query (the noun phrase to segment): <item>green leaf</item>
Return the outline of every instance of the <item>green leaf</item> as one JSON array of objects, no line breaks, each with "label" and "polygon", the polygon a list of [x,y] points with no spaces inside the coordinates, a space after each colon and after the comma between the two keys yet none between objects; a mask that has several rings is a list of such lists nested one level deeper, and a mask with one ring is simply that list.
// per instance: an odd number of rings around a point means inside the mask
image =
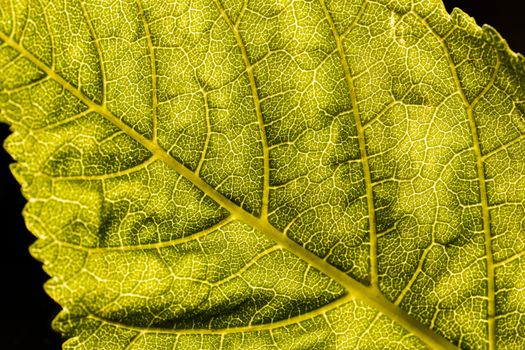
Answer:
[{"label": "green leaf", "polygon": [[45,290],[64,308],[52,325],[66,337],[65,349],[454,349],[524,349],[525,340],[525,59],[513,53],[492,27],[479,28],[470,17],[455,9],[450,16],[439,0],[311,0],[74,1],[0,0],[0,118],[14,129],[4,146],[18,162],[11,167],[28,201],[24,213],[28,228],[39,238],[30,250],[51,277]]}]

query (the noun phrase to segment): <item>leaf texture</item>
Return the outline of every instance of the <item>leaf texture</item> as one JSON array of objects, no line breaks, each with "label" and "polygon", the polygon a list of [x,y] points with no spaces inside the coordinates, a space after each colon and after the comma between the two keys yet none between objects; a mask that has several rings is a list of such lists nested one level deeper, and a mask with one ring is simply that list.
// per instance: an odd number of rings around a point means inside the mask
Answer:
[{"label": "leaf texture", "polygon": [[11,167],[28,201],[24,211],[27,227],[39,238],[30,250],[51,277],[45,289],[64,308],[52,325],[67,338],[64,349],[494,349],[525,349],[525,59],[513,53],[490,26],[479,27],[459,9],[449,15],[438,0],[284,0],[78,1],[0,0],[0,118],[14,129],[4,146],[18,162]]}]

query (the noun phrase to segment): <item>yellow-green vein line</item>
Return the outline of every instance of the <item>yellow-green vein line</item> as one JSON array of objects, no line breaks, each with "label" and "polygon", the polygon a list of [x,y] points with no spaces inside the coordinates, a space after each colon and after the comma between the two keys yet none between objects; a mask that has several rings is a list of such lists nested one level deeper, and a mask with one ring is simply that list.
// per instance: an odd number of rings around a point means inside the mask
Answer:
[{"label": "yellow-green vein line", "polygon": [[[176,239],[154,243],[149,243],[133,245],[110,246],[96,247],[90,247],[78,245],[60,240],[46,230],[45,226],[40,218],[27,212],[25,215],[32,218],[32,220],[40,225],[45,234],[53,239],[58,245],[70,248],[76,250],[80,250],[89,253],[121,252],[151,250],[177,246],[189,242],[195,241],[208,235],[213,232],[221,229],[233,221],[234,221],[231,215],[215,224],[198,232]],[[42,239],[46,237],[38,237]]]},{"label": "yellow-green vein line", "polygon": [[264,331],[269,331],[299,323],[303,321],[311,319],[317,316],[322,315],[338,307],[350,302],[355,299],[350,295],[345,295],[323,306],[300,315],[274,322],[261,324],[243,326],[217,329],[202,328],[182,329],[167,329],[150,327],[144,328],[123,324],[115,321],[106,319],[96,315],[91,314],[87,317],[91,318],[100,322],[106,323],[118,327],[132,330],[143,333],[179,334],[194,334],[198,335],[205,334],[227,334],[251,332]]},{"label": "yellow-green vein line", "polygon": [[139,332],[131,338],[129,342],[123,350],[126,350],[131,349],[134,344],[136,344],[139,339],[143,336],[143,332]]},{"label": "yellow-green vein line", "polygon": [[[122,170],[111,173],[96,175],[83,175],[61,176],[56,176],[50,177],[51,181],[94,181],[105,180],[124,176],[134,174],[144,169],[148,166],[156,161],[155,157],[152,156],[143,162],[132,167]],[[39,175],[49,176],[45,174],[41,173]]]},{"label": "yellow-green vein line", "polygon": [[41,7],[44,20],[46,26],[46,30],[50,33],[49,34],[51,57],[51,68],[54,69],[55,65],[55,53],[54,55],[55,47],[55,34],[56,33],[52,32],[52,28],[50,24],[48,15],[46,9],[47,8],[43,5],[41,0],[37,0],[38,4]]},{"label": "yellow-green vein line", "polygon": [[32,130],[39,131],[44,131],[54,129],[67,124],[71,123],[88,115],[93,112],[92,110],[88,109],[85,110],[72,116],[62,119],[58,121],[39,128],[35,128]]},{"label": "yellow-green vein line", "polygon": [[101,46],[97,38],[95,30],[91,22],[91,19],[84,3],[85,2],[80,3],[83,15],[86,21],[88,29],[93,41],[97,54],[101,76],[102,84],[102,93],[101,100],[103,105],[105,104],[107,97],[107,89],[106,85],[107,81],[106,71],[104,63],[104,59]]},{"label": "yellow-green vein line", "polygon": [[235,22],[234,27],[237,28],[240,24],[247,8],[248,4],[248,0],[244,0],[243,5],[240,11],[237,19]]},{"label": "yellow-green vein line", "polygon": [[223,279],[218,280],[211,283],[211,285],[216,286],[221,285],[241,276],[243,272],[248,271],[251,267],[255,265],[262,259],[269,256],[273,252],[282,250],[282,246],[276,244],[268,248],[267,248],[253,256],[250,261],[246,263],[238,270]]},{"label": "yellow-green vein line", "polygon": [[515,254],[494,264],[494,267],[497,268],[504,266],[505,266],[515,260],[519,259],[523,256],[525,255],[525,251],[521,251],[521,252]]},{"label": "yellow-green vein line", "polygon": [[[353,108],[353,114],[355,119],[357,134],[365,184],[368,214],[370,247],[370,283],[373,288],[379,288],[378,273],[377,250],[377,236],[375,208],[373,194],[373,188],[366,146],[365,132],[359,111],[356,90],[344,49],[342,39],[338,32],[332,17],[326,5],[324,0],[319,0],[337,45],[337,49],[343,69]],[[359,20],[356,18],[354,22],[355,23]]]},{"label": "yellow-green vein line", "polygon": [[152,36],[151,32],[144,10],[141,0],[136,0],[136,2],[143,25],[148,48],[149,57],[151,69],[152,101],[152,139],[155,143],[157,140],[158,118],[158,98],[157,75],[156,60],[155,56],[155,52],[152,40]]},{"label": "yellow-green vein line", "polygon": [[484,165],[484,160],[482,152],[478,129],[473,113],[473,108],[483,94],[487,92],[493,84],[498,71],[499,62],[490,81],[480,94],[472,103],[469,103],[461,85],[457,71],[449,50],[445,42],[432,28],[424,19],[418,16],[421,22],[426,28],[436,39],[442,48],[457,90],[461,98],[466,111],[469,127],[472,137],[472,146],[476,161],[476,165],[480,194],[485,248],[487,275],[487,314],[489,350],[496,350],[496,326],[495,319],[496,313],[494,259],[492,249],[492,238],[490,224],[490,215]]},{"label": "yellow-green vein line", "polygon": [[205,112],[206,128],[207,131],[205,141],[195,173],[196,175],[200,175],[200,172],[204,163],[209,146],[212,130],[211,131],[210,111],[208,97],[208,92],[204,90],[204,87],[201,87],[201,91],[203,96]]},{"label": "yellow-green vein line", "polygon": [[483,154],[483,159],[486,160],[500,152],[504,151],[502,150],[507,150],[511,147],[525,139],[525,134],[522,134],[509,142],[501,145],[487,153]]},{"label": "yellow-green vein line", "polygon": [[227,24],[234,36],[238,47],[241,52],[242,57],[246,70],[247,75],[250,85],[253,100],[259,128],[262,145],[263,161],[263,186],[262,203],[260,217],[263,220],[267,222],[269,201],[270,183],[269,149],[267,139],[263,115],[262,116],[261,104],[258,92],[258,88],[256,82],[253,70],[254,68],[250,61],[244,42],[237,28],[227,15],[223,6],[219,0],[214,0],[215,3],[222,17]]}]

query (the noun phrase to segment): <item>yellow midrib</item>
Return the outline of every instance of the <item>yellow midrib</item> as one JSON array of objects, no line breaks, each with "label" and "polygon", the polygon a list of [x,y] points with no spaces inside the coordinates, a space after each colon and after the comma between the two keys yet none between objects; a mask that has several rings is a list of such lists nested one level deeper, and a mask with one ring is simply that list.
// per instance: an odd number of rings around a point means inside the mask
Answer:
[{"label": "yellow midrib", "polygon": [[340,284],[355,298],[363,301],[394,321],[421,340],[432,349],[456,349],[456,347],[405,312],[382,295],[377,288],[367,287],[295,242],[271,225],[264,219],[253,216],[227,198],[186,167],[172,157],[156,143],[140,134],[104,107],[95,103],[27,50],[2,32],[0,32],[0,39],[19,53],[44,72],[66,90],[84,103],[88,107],[102,116],[119,128],[129,136],[151,152],[155,158],[160,160],[183,176],[218,204],[229,211],[233,216],[256,229],[301,259]]}]

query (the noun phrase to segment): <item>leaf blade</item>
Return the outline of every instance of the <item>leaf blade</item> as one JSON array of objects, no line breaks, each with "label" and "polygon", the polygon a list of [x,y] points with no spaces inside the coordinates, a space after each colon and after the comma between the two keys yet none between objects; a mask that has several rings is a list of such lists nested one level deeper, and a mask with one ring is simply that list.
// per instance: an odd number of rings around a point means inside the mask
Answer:
[{"label": "leaf blade", "polygon": [[[293,7],[292,12],[300,16],[293,20],[302,23],[303,17],[309,11],[313,13],[315,18],[321,18],[314,32],[318,30],[323,33],[331,32],[336,39],[336,50],[326,55],[327,59],[322,62],[329,62],[329,64],[335,64],[333,67],[337,66],[337,55],[343,67],[346,66],[342,75],[346,81],[351,83],[351,91],[355,90],[354,93],[350,93],[353,107],[353,117],[356,117],[356,129],[354,130],[357,133],[349,138],[354,138],[355,143],[358,145],[360,156],[356,158],[356,164],[363,163],[363,170],[352,170],[349,173],[362,174],[364,187],[354,186],[359,191],[363,190],[367,199],[360,203],[365,203],[368,212],[368,225],[367,234],[370,235],[366,244],[370,247],[366,250],[372,253],[368,257],[372,267],[372,281],[377,281],[372,283],[374,286],[379,285],[382,291],[387,297],[378,294],[378,291],[359,283],[366,280],[367,272],[361,275],[359,273],[349,272],[342,268],[340,262],[337,262],[337,256],[344,260],[349,258],[336,249],[338,243],[334,244],[329,242],[328,247],[330,248],[328,253],[322,253],[322,249],[308,244],[310,243],[307,234],[313,232],[304,224],[313,223],[310,221],[312,217],[328,219],[334,216],[324,214],[318,214],[316,209],[312,210],[312,208],[321,207],[329,202],[324,202],[326,200],[322,198],[318,199],[312,197],[312,191],[308,194],[295,194],[297,200],[296,203],[290,202],[291,204],[287,205],[295,210],[300,208],[300,201],[310,198],[317,203],[303,212],[299,211],[293,219],[285,219],[283,223],[279,222],[281,214],[276,209],[283,210],[285,206],[276,202],[271,203],[271,193],[276,197],[282,196],[273,188],[271,181],[280,174],[277,173],[280,171],[284,174],[286,168],[276,163],[270,164],[270,156],[273,155],[275,160],[280,157],[284,160],[287,158],[280,154],[281,151],[276,151],[279,147],[290,151],[294,147],[306,149],[306,153],[313,155],[314,162],[316,155],[316,143],[323,144],[323,142],[330,146],[330,142],[333,142],[333,138],[339,135],[336,128],[339,124],[333,122],[330,124],[329,141],[327,142],[326,139],[318,138],[309,138],[315,141],[309,144],[306,142],[301,145],[295,139],[287,141],[294,146],[286,148],[286,143],[276,143],[272,131],[276,130],[273,122],[268,123],[270,127],[266,130],[263,125],[263,116],[269,115],[267,111],[268,106],[271,106],[274,95],[264,95],[264,87],[258,87],[256,83],[258,81],[270,80],[271,74],[264,76],[261,67],[267,67],[268,64],[265,60],[262,64],[258,60],[256,64],[250,63],[250,55],[253,55],[253,47],[250,46],[254,41],[247,40],[245,45],[241,33],[247,33],[245,18],[252,15],[251,12],[253,9],[244,6],[238,12],[239,14],[234,24],[231,19],[226,21],[228,23],[236,42],[232,44],[230,41],[229,47],[238,46],[248,71],[241,74],[244,78],[244,84],[247,80],[248,84],[244,86],[249,86],[251,91],[244,96],[251,95],[256,114],[259,133],[261,136],[257,143],[263,144],[252,148],[252,150],[260,150],[263,153],[262,171],[258,172],[260,169],[252,174],[262,174],[263,191],[257,192],[263,194],[261,216],[258,216],[257,205],[253,205],[253,203],[258,203],[258,200],[245,207],[243,197],[235,197],[236,185],[227,190],[226,187],[221,187],[221,191],[217,190],[221,185],[221,181],[211,180],[212,185],[209,182],[202,179],[211,179],[212,174],[210,170],[214,170],[209,165],[208,156],[202,153],[198,162],[188,163],[182,159],[180,161],[173,154],[172,148],[164,147],[155,142],[155,132],[144,131],[148,128],[129,126],[128,121],[132,119],[124,119],[114,114],[104,104],[100,104],[77,88],[34,55],[26,50],[19,44],[5,34],[0,34],[0,39],[23,55],[25,55],[36,66],[43,71],[63,88],[63,91],[67,91],[87,106],[87,110],[74,115],[63,123],[75,122],[94,113],[93,112],[103,116],[122,131],[140,144],[154,156],[151,158],[145,157],[143,165],[136,165],[137,168],[130,168],[117,172],[115,178],[124,183],[133,177],[135,172],[141,175],[137,179],[147,180],[152,174],[162,174],[163,171],[169,174],[172,172],[165,170],[159,172],[156,170],[164,166],[159,164],[163,163],[189,181],[187,183],[190,186],[195,186],[202,191],[202,194],[196,195],[196,200],[200,198],[212,199],[216,204],[209,204],[215,209],[214,219],[216,224],[221,217],[224,218],[225,213],[221,209],[226,209],[238,219],[257,229],[257,232],[267,236],[271,241],[278,242],[280,246],[285,247],[299,257],[300,259],[296,261],[302,261],[303,266],[309,266],[302,274],[308,275],[309,267],[314,267],[328,275],[333,280],[344,286],[347,291],[349,291],[360,300],[365,300],[377,310],[380,310],[391,319],[388,322],[396,323],[410,330],[410,334],[418,336],[430,345],[433,341],[437,346],[445,348],[452,346],[447,342],[444,342],[441,336],[429,331],[426,326],[422,326],[424,323],[447,337],[462,346],[464,341],[468,344],[482,344],[479,341],[482,335],[479,333],[467,340],[462,340],[462,336],[457,335],[465,331],[462,328],[464,326],[455,326],[448,329],[438,322],[445,322],[449,316],[439,316],[441,303],[446,304],[449,303],[449,307],[454,310],[452,313],[456,317],[468,317],[466,313],[459,311],[462,302],[471,302],[468,297],[460,296],[459,302],[444,297],[440,300],[423,300],[421,290],[441,294],[447,290],[443,287],[442,279],[451,281],[455,284],[457,279],[467,278],[470,273],[479,273],[479,268],[482,264],[479,262],[481,258],[480,252],[481,246],[477,240],[478,238],[469,238],[463,245],[460,244],[461,249],[464,249],[470,260],[462,261],[458,258],[454,261],[452,259],[456,259],[454,255],[456,254],[454,239],[458,239],[456,236],[451,238],[445,235],[454,235],[454,230],[440,228],[439,216],[445,214],[439,214],[438,210],[441,202],[447,203],[445,200],[450,200],[448,195],[445,196],[435,195],[433,200],[432,195],[429,204],[422,205],[417,202],[410,203],[410,200],[403,204],[405,207],[396,207],[388,203],[381,204],[381,201],[393,196],[388,192],[393,193],[397,191],[387,187],[399,182],[399,198],[417,198],[418,201],[422,198],[419,188],[429,188],[429,183],[434,181],[434,187],[439,187],[439,191],[446,193],[446,186],[457,186],[458,198],[457,201],[461,205],[472,206],[473,209],[467,209],[464,212],[476,219],[472,219],[472,226],[469,226],[474,230],[471,232],[483,232],[485,240],[484,246],[486,251],[490,252],[483,258],[491,261],[491,248],[490,243],[492,239],[490,222],[491,196],[491,191],[498,193],[489,187],[496,183],[490,176],[485,179],[485,162],[487,154],[483,154],[483,147],[485,147],[482,142],[484,135],[477,135],[478,127],[474,118],[476,105],[485,103],[485,94],[493,93],[492,85],[497,81],[498,70],[496,68],[491,76],[489,84],[483,86],[480,93],[474,93],[479,90],[475,85],[470,86],[470,81],[459,77],[461,74],[471,68],[467,65],[458,64],[455,60],[456,51],[454,55],[448,54],[445,60],[435,60],[442,65],[448,61],[448,65],[452,70],[451,76],[443,75],[443,80],[448,82],[440,86],[437,84],[431,86],[441,89],[447,93],[448,89],[451,89],[449,82],[453,82],[459,92],[459,96],[451,92],[449,98],[441,100],[446,102],[439,102],[439,98],[428,95],[427,93],[415,89],[424,89],[424,84],[407,85],[409,89],[399,95],[393,101],[381,101],[378,105],[382,105],[380,113],[371,113],[367,108],[363,108],[363,121],[360,117],[355,115],[357,109],[359,111],[358,105],[364,105],[366,107],[367,99],[362,97],[362,93],[367,91],[366,80],[361,77],[368,74],[370,72],[364,71],[367,74],[352,72],[350,66],[356,68],[359,64],[356,64],[355,57],[348,53],[349,48],[344,46],[336,27],[343,26],[332,19],[330,22],[331,13],[324,1],[321,1],[320,4],[314,3],[313,5],[299,2],[297,7]],[[457,117],[466,115],[465,120],[460,123],[460,131],[468,130],[467,126],[470,128],[470,135],[473,143],[473,152],[463,150],[458,145],[450,144],[453,151],[450,155],[450,163],[454,165],[450,168],[457,173],[454,176],[461,181],[444,180],[447,179],[446,176],[451,176],[448,162],[441,168],[441,172],[437,173],[439,175],[436,177],[436,173],[429,173],[430,179],[418,179],[419,183],[408,178],[396,178],[395,176],[391,178],[396,181],[392,181],[387,177],[388,182],[382,180],[376,171],[381,170],[382,167],[378,159],[381,161],[386,158],[382,154],[381,147],[385,147],[387,152],[394,155],[391,157],[403,167],[403,152],[395,155],[396,146],[388,145],[387,146],[367,143],[367,140],[379,139],[377,135],[382,133],[391,132],[385,128],[382,130],[380,124],[393,121],[393,126],[388,127],[396,132],[403,131],[403,125],[409,125],[410,127],[426,128],[426,135],[408,128],[407,135],[415,138],[414,147],[428,146],[429,143],[435,142],[437,147],[442,147],[437,153],[430,147],[424,152],[423,166],[419,167],[417,158],[414,167],[420,171],[436,171],[431,167],[424,165],[432,161],[432,157],[447,155],[445,148],[450,146],[446,143],[432,138],[434,136],[429,134],[431,128],[424,125],[427,123],[433,127],[440,122],[435,118],[440,113],[439,108],[442,108],[442,105],[448,108],[456,109],[453,111]],[[364,19],[362,23],[357,19],[350,26],[359,31],[367,28],[377,31],[374,25],[369,23],[373,7],[376,14],[380,12],[382,17],[384,15],[390,16],[389,20],[379,23],[382,26],[386,24],[387,28],[390,25],[394,35],[399,35],[397,39],[400,47],[404,47],[407,42],[416,38],[423,42],[437,42],[445,49],[445,53],[448,51],[444,40],[441,40],[441,34],[448,38],[452,36],[449,34],[442,34],[444,28],[437,27],[442,32],[432,34],[433,30],[431,24],[432,20],[435,26],[435,18],[432,17],[432,11],[428,12],[430,8],[420,8],[415,12],[403,8],[403,4],[384,5],[384,4],[366,4],[358,7],[356,13],[361,13]],[[403,238],[403,234],[410,234],[410,230],[405,225],[405,219],[410,218],[409,216],[396,217],[395,215],[407,214],[410,210],[418,210],[416,217],[424,221],[429,220],[421,213],[421,208],[430,208],[434,212],[434,221],[430,221],[432,223],[431,231],[424,231],[428,229],[423,229],[424,225],[420,225],[417,232],[423,233],[427,240],[430,236],[432,242],[429,244],[424,241],[419,243],[420,247],[416,250],[419,257],[414,260],[418,263],[414,264],[412,258],[409,268],[412,270],[404,275],[403,278],[408,278],[408,285],[402,289],[395,285],[392,289],[390,283],[389,276],[384,273],[396,265],[396,259],[389,256],[396,250],[388,247],[389,242],[395,242],[396,239]],[[95,333],[100,331],[103,335],[105,331],[111,329],[110,332],[116,332],[117,329],[128,344],[126,346],[146,346],[152,340],[145,335],[143,329],[135,329],[136,332],[123,331],[122,325],[109,326],[109,319],[112,317],[117,319],[121,317],[114,310],[110,312],[104,307],[97,311],[103,313],[109,313],[110,318],[99,318],[99,321],[96,320],[98,316],[90,316],[97,326],[89,327]],[[496,263],[495,267],[491,268],[492,263],[487,263],[488,278],[487,278],[489,296],[488,297],[488,314],[489,314],[488,347],[496,347],[496,323],[491,321],[490,315],[496,311],[496,287],[494,283],[494,276],[490,277],[490,272],[492,271],[494,275],[494,269],[502,264],[506,266],[505,263]],[[151,256],[149,253],[143,252],[144,254],[136,256],[133,259],[141,262],[140,265],[144,266],[156,266],[155,271],[143,268],[144,276],[155,276],[155,274],[165,270],[159,265],[163,259],[162,254]],[[113,196],[105,187],[112,187],[107,185],[109,183],[117,184],[114,188],[129,188],[129,186],[118,185],[116,180],[107,179],[105,174],[98,174],[91,180],[99,181],[105,194],[104,202]],[[146,238],[154,243],[141,243],[141,239],[147,239],[139,236],[138,239],[139,241],[137,247],[162,250],[166,247],[160,235],[156,238],[153,236]],[[213,153],[213,147],[216,147],[216,139],[210,137],[211,131],[216,125],[210,122],[211,119],[209,117],[207,123],[206,139],[204,148],[207,149],[210,145]],[[147,54],[151,62],[155,61],[155,38],[152,34],[146,35],[146,46],[150,46]],[[428,261],[443,261],[448,269],[458,269],[458,271],[445,276],[443,272],[429,265]],[[462,171],[461,163],[476,168],[478,185],[469,185],[471,170],[465,170],[465,175],[458,171]],[[267,261],[264,251],[259,259],[255,254],[253,265],[248,264],[240,275],[250,274],[252,265],[259,269],[259,261]],[[203,99],[208,113],[216,107],[212,104],[217,101],[215,96],[210,95],[209,100],[207,96],[208,92],[203,90]],[[160,87],[164,86],[160,79],[157,83],[155,77],[157,73],[153,73],[152,82],[152,96],[157,96],[156,91],[158,88],[159,94],[163,91]],[[404,29],[397,33],[398,27],[406,27],[407,24],[414,24],[410,21],[418,20],[423,22],[423,26],[415,26],[413,31],[403,32]],[[28,170],[19,165],[21,181],[28,184],[31,182]],[[425,307],[434,310],[434,317],[423,316],[425,312],[422,313],[412,311],[412,308]],[[424,82],[428,77],[425,77],[425,69],[414,69],[409,72]],[[288,175],[293,181],[287,184],[285,181],[283,187],[288,189],[292,188],[290,186],[296,186],[298,178],[296,176],[298,173],[290,172]],[[384,322],[386,319],[381,316],[377,312],[375,316],[367,321],[371,329],[377,322]],[[22,125],[18,126],[19,133],[17,137],[20,139],[32,133],[26,131],[32,129]],[[309,315],[312,310],[302,304],[299,309],[292,312],[301,314],[300,315]],[[136,270],[140,270],[138,265],[133,265],[135,262],[120,259],[117,255],[113,255],[116,261],[121,261],[121,265],[136,266]],[[389,214],[383,209],[388,207],[395,215],[393,217],[394,226],[388,227]],[[437,285],[439,286],[431,288],[423,286],[436,276],[439,278]],[[132,292],[135,288],[141,289],[141,284],[154,283],[146,278],[142,282],[138,277],[136,286],[129,290]],[[139,4],[139,13],[142,13],[144,21],[146,21],[145,11],[153,11],[154,7],[143,7]],[[75,180],[79,182],[87,179],[83,175],[76,175],[69,179],[71,187]],[[113,241],[106,241],[116,245],[117,248],[119,245],[125,247],[124,241],[120,237],[121,243],[117,243],[120,235],[119,231]],[[82,323],[81,319],[57,321],[60,324],[57,327],[62,327],[70,322]],[[305,179],[310,182],[316,174],[314,171],[307,170]],[[324,163],[316,171],[332,171],[330,162],[327,167]],[[32,214],[27,214],[28,220],[32,220],[32,225],[35,225],[39,221],[37,216],[32,216]],[[141,317],[145,317],[138,308],[137,320],[128,319],[129,323],[139,322]],[[95,272],[96,266],[103,266],[102,260],[97,260],[96,264],[92,262],[91,268]],[[400,309],[411,310],[410,313],[416,316],[419,321],[416,321]],[[341,292],[331,292],[327,294],[332,296],[324,301],[329,304],[328,299],[334,298],[338,300],[336,296]],[[223,17],[229,18],[226,12],[233,9],[225,7],[220,11]],[[338,232],[324,229],[321,230],[326,238],[332,239],[329,234],[330,232]],[[305,334],[304,344],[317,344],[313,339],[309,339]],[[401,138],[400,147],[405,147],[410,144],[406,139]],[[319,137],[316,129],[303,135]],[[60,293],[65,293],[63,289],[59,293],[56,290],[49,292],[56,297],[61,298]],[[21,151],[15,149],[16,142],[11,141],[10,146],[15,154]],[[159,280],[169,279],[170,273],[160,274]],[[477,27],[474,26],[469,35],[479,35]],[[464,19],[461,14],[455,14],[459,23],[463,26],[462,22]],[[259,334],[260,339],[252,341],[271,341],[260,333]],[[232,338],[220,336],[220,345]],[[476,289],[473,293],[479,298],[483,298],[483,294]],[[432,268],[436,273],[429,279],[422,275],[432,273]],[[400,6],[396,11],[389,11],[388,6]],[[83,346],[92,341],[88,339],[94,339],[89,335],[82,340],[87,342]],[[407,151],[404,154],[412,156],[418,155],[411,150]],[[407,49],[406,59],[409,59],[412,54],[410,49]],[[520,203],[520,186],[515,196]],[[265,207],[268,208],[268,205],[273,205],[274,211],[270,213]],[[483,305],[483,302],[475,303],[470,307],[479,308],[479,305]],[[511,159],[519,159],[520,155],[512,153]],[[324,306],[315,305],[314,310],[323,310]],[[461,82],[464,82],[467,93],[463,93]],[[197,234],[197,239],[204,238],[207,234]],[[125,278],[128,275],[133,276],[133,269],[127,272],[127,275],[122,277]],[[79,340],[77,338],[68,343],[72,346]],[[344,31],[344,35],[354,35],[352,31]],[[298,60],[302,56],[294,54],[290,56]],[[511,262],[515,262],[520,259],[510,256]],[[439,103],[435,107],[432,101],[434,97]],[[429,15],[424,19],[420,16],[420,12]],[[354,74],[357,77],[354,85],[351,77]],[[109,250],[106,250],[108,260],[112,256]],[[264,141],[267,132],[271,136],[266,142]],[[42,228],[35,228],[35,232],[46,231]],[[298,72],[300,78],[308,70]],[[177,182],[187,184],[179,176]],[[470,191],[479,195],[478,198],[468,193]],[[399,246],[408,248],[406,241]],[[377,201],[377,220],[374,217],[376,216],[375,201]],[[519,96],[520,83],[515,83],[519,92],[517,94]],[[74,148],[69,148],[65,154],[74,151]],[[164,284],[155,282],[159,287],[154,288],[165,288],[161,286]],[[194,281],[190,283],[196,283],[195,286],[200,283],[205,285],[206,283]],[[420,186],[411,191],[409,186]],[[444,207],[455,208],[451,204],[444,205]],[[280,343],[273,340],[275,346],[281,346]],[[342,85],[335,84],[338,92]],[[479,277],[472,278],[468,277],[470,281],[475,281]],[[478,230],[476,225],[481,224],[482,230]],[[299,289],[307,288],[304,282]],[[147,33],[151,31],[148,26],[144,30]],[[418,49],[416,50],[418,54],[422,55],[422,50]],[[231,30],[237,26],[240,28],[239,31]],[[504,169],[515,169],[513,164],[510,168],[507,166]],[[206,114],[209,116],[216,118],[216,114]],[[508,180],[500,180],[499,183],[507,183]],[[345,106],[343,102],[338,105],[338,108]],[[328,178],[332,177],[337,180],[336,175],[329,175]],[[42,235],[41,240],[46,241],[45,235]],[[456,130],[456,135],[461,135],[461,137],[465,137]],[[516,178],[519,184],[520,175],[518,174]],[[285,260],[295,261],[288,256]],[[341,68],[335,77],[341,75]],[[328,313],[321,313],[326,319]],[[282,60],[283,62],[290,62],[287,58]],[[312,319],[318,320],[316,313]],[[269,217],[270,221],[274,226],[270,225],[267,220]],[[16,120],[12,119],[10,122],[16,124]],[[441,166],[439,159],[435,164]],[[325,150],[325,153],[322,152],[320,154],[331,154]],[[199,174],[202,169],[204,172],[203,176]],[[418,34],[412,37],[406,34]],[[167,119],[162,117],[162,112],[159,112],[159,117]],[[407,116],[406,120],[398,116]],[[56,180],[50,180],[56,186]],[[452,247],[446,247],[453,241]],[[74,244],[68,247],[74,250]],[[401,340],[392,340],[393,344]],[[480,209],[481,215],[475,214]],[[87,284],[96,285],[95,281]],[[78,285],[75,287],[80,290],[82,287]],[[475,320],[481,325],[482,320]],[[352,163],[354,160],[346,155]],[[422,301],[421,304],[418,304],[419,297]],[[459,112],[462,107],[465,113]],[[12,111],[8,116],[10,118],[13,115]],[[380,273],[374,272],[376,268],[375,265]],[[261,90],[261,98],[257,90]],[[52,155],[58,159],[60,155]],[[335,19],[338,15],[334,10]],[[460,140],[466,144],[466,139]],[[188,208],[188,213],[194,209]],[[469,99],[473,99],[474,102],[470,103]],[[158,123],[161,125],[163,121],[159,120]],[[356,250],[364,251],[361,247]],[[505,55],[498,51],[498,55]],[[332,86],[328,83],[324,87]],[[36,209],[37,204],[31,206]],[[482,315],[482,311],[475,311]],[[153,24],[151,30],[154,30],[155,27]],[[479,330],[480,326],[473,327]],[[194,231],[194,232],[207,232],[207,231]],[[470,228],[465,228],[466,233]],[[107,249],[104,245],[100,248]],[[431,50],[435,54],[437,50]],[[286,74],[290,72],[282,70]],[[430,72],[438,72],[431,69]],[[399,277],[399,273],[393,276]],[[291,280],[297,279],[297,275]],[[95,303],[88,307],[94,307]],[[201,345],[204,344],[201,337]],[[485,37],[484,40],[488,42],[488,39]],[[321,14],[326,18],[323,20]],[[303,106],[302,102],[297,104]],[[294,160],[293,163],[300,164]],[[250,22],[250,25],[257,22]],[[256,67],[253,70],[248,68]],[[118,136],[111,136],[112,139]],[[56,202],[65,201],[62,199]],[[108,321],[100,322],[103,319]],[[520,136],[517,137],[519,143]],[[104,218],[101,222],[106,222]],[[236,234],[241,234],[242,230]],[[342,243],[347,246],[347,242]],[[468,245],[473,244],[473,248]],[[103,291],[105,287],[101,285]],[[420,290],[416,294],[414,291]],[[108,300],[108,305],[112,303]],[[161,329],[156,329],[154,333]],[[276,171],[272,174],[271,170]],[[402,253],[406,256],[407,252]],[[172,272],[175,277],[177,274]],[[358,39],[359,36],[353,36]],[[315,78],[314,81],[321,78]],[[155,102],[152,102],[152,105],[155,105]],[[519,125],[519,122],[513,122]],[[79,170],[82,170],[81,164]],[[432,180],[432,177],[438,180]],[[481,204],[475,204],[481,201]],[[399,202],[396,205],[402,205]],[[521,230],[518,228],[518,234]],[[317,280],[322,277],[316,277]],[[137,301],[138,306],[141,303]],[[328,335],[326,339],[331,338]],[[88,306],[89,302],[84,305]],[[175,341],[174,347],[178,340]],[[437,55],[439,59],[441,55]],[[376,109],[375,105],[372,109]],[[253,132],[255,128],[249,132]],[[324,158],[316,158],[321,160]],[[387,160],[384,164],[388,164]],[[196,173],[193,169],[197,169]],[[82,315],[81,311],[78,315]],[[263,323],[263,324],[271,324],[271,323]],[[518,338],[514,338],[516,342]],[[156,71],[156,68],[151,68]],[[410,99],[415,99],[413,102]],[[350,131],[351,136],[353,131]],[[114,177],[110,174],[109,177]],[[361,226],[366,229],[366,226]],[[346,239],[345,236],[340,236]],[[473,266],[472,271],[470,266]],[[96,278],[101,278],[101,275]],[[68,304],[71,307],[73,304]],[[332,191],[327,192],[336,193]],[[86,201],[86,208],[88,205]],[[63,207],[68,208],[67,205]],[[126,223],[125,220],[121,222]],[[45,260],[50,258],[43,258]],[[370,60],[369,63],[374,61]],[[410,170],[410,164],[408,168]],[[410,195],[401,192],[405,192]],[[470,251],[468,249],[474,249]],[[70,252],[68,254],[74,254]],[[288,293],[288,291],[282,293]],[[443,311],[446,314],[447,311]],[[268,322],[268,320],[262,322]]]}]

